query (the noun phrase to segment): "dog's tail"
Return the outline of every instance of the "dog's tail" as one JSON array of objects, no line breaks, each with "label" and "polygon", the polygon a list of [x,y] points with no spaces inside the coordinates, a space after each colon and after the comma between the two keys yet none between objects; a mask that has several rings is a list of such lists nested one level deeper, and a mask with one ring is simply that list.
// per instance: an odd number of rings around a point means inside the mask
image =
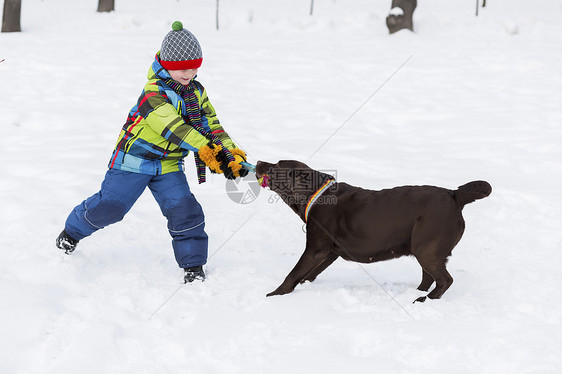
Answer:
[{"label": "dog's tail", "polygon": [[475,200],[484,198],[491,194],[492,190],[491,186],[488,182],[484,181],[473,181],[461,186],[455,191],[454,190],[455,199],[461,208],[466,204],[474,202]]}]

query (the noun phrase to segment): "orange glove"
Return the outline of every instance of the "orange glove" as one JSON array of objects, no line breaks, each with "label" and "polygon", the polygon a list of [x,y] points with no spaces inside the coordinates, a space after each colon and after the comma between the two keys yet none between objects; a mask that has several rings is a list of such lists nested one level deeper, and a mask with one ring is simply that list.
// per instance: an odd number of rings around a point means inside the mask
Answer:
[{"label": "orange glove", "polygon": [[234,177],[244,177],[248,174],[248,170],[242,167],[241,162],[246,162],[246,155],[244,151],[238,148],[234,148],[229,150],[234,157],[235,160],[230,162],[228,165]]},{"label": "orange glove", "polygon": [[201,160],[209,167],[212,172],[217,173],[223,173],[221,162],[219,160],[219,154],[222,150],[224,152],[222,146],[209,142],[208,144],[202,147],[198,151],[198,155]]}]

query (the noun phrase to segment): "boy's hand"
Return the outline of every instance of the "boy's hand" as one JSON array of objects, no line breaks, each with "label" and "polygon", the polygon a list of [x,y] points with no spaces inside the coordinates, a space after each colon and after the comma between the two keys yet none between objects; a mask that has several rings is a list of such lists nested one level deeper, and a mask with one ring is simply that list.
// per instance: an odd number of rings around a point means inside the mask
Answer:
[{"label": "boy's hand", "polygon": [[237,148],[229,150],[234,157],[235,161],[231,161],[228,166],[232,171],[233,177],[244,177],[248,174],[248,170],[242,167],[241,162],[246,162],[246,155],[244,151]]},{"label": "boy's hand", "polygon": [[[215,173],[224,174],[227,179],[234,179],[238,177],[243,177],[247,175],[249,171],[242,167],[241,162],[246,162],[246,156],[244,151],[236,148],[230,150],[226,149],[219,145],[210,142],[199,149],[198,154],[201,160]],[[228,152],[234,157],[234,161],[229,161]]]},{"label": "boy's hand", "polygon": [[222,152],[224,155],[224,149],[219,145],[209,142],[208,144],[200,148],[198,151],[199,158],[210,168],[212,172],[217,173],[223,173],[223,170],[221,168],[221,163],[218,157],[222,158],[222,154],[221,156],[218,155]]},{"label": "boy's hand", "polygon": [[[247,171],[243,169],[240,162],[245,161],[245,153],[238,149],[222,149],[217,155],[217,159],[220,163],[221,170],[227,179],[234,179],[238,177],[247,175]],[[230,161],[233,157],[235,161]],[[230,152],[230,155],[226,154]]]}]

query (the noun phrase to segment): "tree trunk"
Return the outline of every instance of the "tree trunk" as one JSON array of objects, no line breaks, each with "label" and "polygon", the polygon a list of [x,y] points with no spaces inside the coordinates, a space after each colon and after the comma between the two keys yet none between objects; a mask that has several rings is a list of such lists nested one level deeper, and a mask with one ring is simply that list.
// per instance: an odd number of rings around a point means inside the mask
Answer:
[{"label": "tree trunk", "polygon": [[413,31],[413,20],[412,20],[414,11],[417,5],[417,0],[392,0],[391,11],[389,15],[386,19],[387,26],[391,35],[392,34],[403,29],[408,29]]},{"label": "tree trunk", "polygon": [[[476,16],[480,15],[479,14],[479,0],[477,0],[476,3]],[[486,7],[486,0],[483,0],[482,7],[482,8]]]},{"label": "tree trunk", "polygon": [[1,32],[21,32],[21,27],[20,23],[21,15],[21,0],[4,0],[3,16],[2,21],[2,27]]},{"label": "tree trunk", "polygon": [[216,30],[219,30],[219,0],[216,0]]},{"label": "tree trunk", "polygon": [[97,12],[109,12],[114,11],[115,1],[116,0],[99,0],[98,4],[98,8]]}]

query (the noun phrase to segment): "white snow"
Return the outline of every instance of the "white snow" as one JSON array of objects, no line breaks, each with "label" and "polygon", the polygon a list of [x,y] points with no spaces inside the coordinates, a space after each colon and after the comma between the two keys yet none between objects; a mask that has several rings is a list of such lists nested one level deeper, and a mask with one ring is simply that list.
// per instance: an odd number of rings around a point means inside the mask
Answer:
[{"label": "white snow", "polygon": [[[215,26],[215,1],[171,0],[150,1],[117,0],[115,13],[96,14],[97,1],[24,0],[21,33],[0,33],[0,127],[2,143],[0,151],[0,372],[5,373],[444,373],[558,373],[562,371],[562,271],[562,218],[562,76],[559,69],[562,56],[562,4],[549,0],[490,0],[475,18],[474,1],[433,0],[419,3],[414,15],[415,34],[405,30],[390,36],[385,24],[391,1],[349,0],[318,0],[310,17],[310,2],[299,0],[236,0],[220,2],[220,31]],[[289,295],[266,298],[283,280],[303,252],[305,238],[299,218],[267,189],[253,203],[241,205],[228,199],[223,176],[213,176],[207,184],[197,185],[192,157],[186,159],[188,179],[206,214],[211,243],[206,282],[184,286],[173,256],[165,221],[150,193],[145,193],[122,222],[109,227],[82,241],[75,253],[68,257],[53,245],[71,208],[98,190],[119,131],[144,84],[147,71],[164,35],[177,18],[201,40],[205,60],[199,75],[227,131],[249,153],[249,162],[300,159],[316,169],[337,171],[338,180],[374,190],[406,184],[429,184],[452,188],[478,178],[490,181],[493,194],[464,208],[467,228],[448,265],[455,282],[441,300],[412,304],[422,272],[412,257],[363,266],[338,260],[314,282],[301,285]]]},{"label": "white snow", "polygon": [[397,16],[403,16],[404,14],[404,10],[402,8],[398,7],[395,7],[390,10],[389,15]]}]

